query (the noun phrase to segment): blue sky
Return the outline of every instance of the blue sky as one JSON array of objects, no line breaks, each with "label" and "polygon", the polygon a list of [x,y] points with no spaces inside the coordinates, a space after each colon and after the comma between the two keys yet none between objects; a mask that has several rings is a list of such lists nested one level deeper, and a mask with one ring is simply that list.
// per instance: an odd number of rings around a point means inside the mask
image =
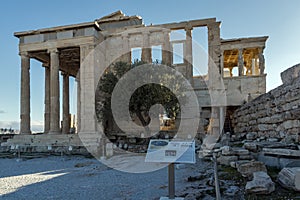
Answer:
[{"label": "blue sky", "polygon": [[[267,79],[267,91],[281,85],[280,72],[295,64],[300,63],[300,1],[296,0],[283,1],[275,0],[267,0],[263,1],[259,0],[244,1],[234,0],[221,1],[211,0],[186,0],[182,1],[168,0],[154,0],[150,1],[132,0],[109,1],[99,0],[62,0],[40,1],[35,0],[21,1],[6,1],[2,0],[0,10],[0,23],[1,27],[0,40],[0,70],[1,80],[0,89],[1,93],[0,104],[0,127],[7,125],[17,129],[19,118],[20,59],[18,55],[18,39],[13,36],[13,32],[28,30],[92,21],[103,16],[118,10],[122,10],[126,15],[137,15],[142,16],[145,24],[159,24],[180,21],[213,17],[222,22],[221,31],[221,37],[225,39],[230,38],[260,36],[269,35],[265,52]],[[38,62],[32,61],[31,68],[31,84],[32,110],[31,117],[34,125],[43,123],[43,105],[44,71]],[[71,91],[75,91],[74,90],[71,84]]]}]

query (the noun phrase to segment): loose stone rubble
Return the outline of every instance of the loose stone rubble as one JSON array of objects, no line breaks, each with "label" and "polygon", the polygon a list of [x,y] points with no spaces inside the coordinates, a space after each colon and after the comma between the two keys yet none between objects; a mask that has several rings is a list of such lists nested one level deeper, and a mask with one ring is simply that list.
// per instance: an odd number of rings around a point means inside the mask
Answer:
[{"label": "loose stone rubble", "polygon": [[[300,129],[300,77],[300,65],[296,65],[281,74],[283,84],[271,91],[256,98],[237,109],[233,114],[232,119],[234,131],[226,134],[216,142],[202,145],[202,151],[207,152],[204,154],[198,154],[202,156],[211,156],[214,152],[218,154],[218,163],[221,165],[230,166],[236,169],[241,175],[249,180],[245,186],[245,192],[256,195],[273,193],[276,187],[283,187],[298,192],[300,191],[300,161],[299,163],[300,153],[299,137]],[[277,176],[277,179],[271,179],[266,166],[281,169]],[[221,145],[223,140],[228,141],[228,135],[230,135],[229,143]]]},{"label": "loose stone rubble", "polygon": [[254,172],[258,172],[260,171],[267,172],[266,165],[265,167],[264,163],[257,161],[249,161],[251,162],[246,162],[239,165],[237,167],[238,172],[240,172],[241,173],[243,177],[252,177]]},{"label": "loose stone rubble", "polygon": [[253,180],[248,182],[247,183],[245,188],[246,192],[250,193],[261,194],[268,194],[272,193],[275,189],[275,184],[267,173],[263,171],[258,171],[253,173]]},{"label": "loose stone rubble", "polygon": [[300,167],[295,167],[291,168],[283,168],[280,172],[278,176],[278,182],[284,187],[288,189],[291,189],[300,192]]}]

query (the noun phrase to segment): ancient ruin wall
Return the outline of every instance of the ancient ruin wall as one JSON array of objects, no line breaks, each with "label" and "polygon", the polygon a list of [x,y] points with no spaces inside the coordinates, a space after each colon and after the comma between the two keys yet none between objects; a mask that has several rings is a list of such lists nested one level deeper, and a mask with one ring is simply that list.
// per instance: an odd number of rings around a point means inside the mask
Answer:
[{"label": "ancient ruin wall", "polygon": [[274,140],[289,142],[299,142],[298,136],[300,132],[300,77],[298,72],[300,68],[300,64],[299,64],[281,73],[281,76],[283,84],[269,92],[260,96],[252,101],[244,105],[234,113],[233,120],[234,132],[238,138],[246,137],[246,139],[253,140],[259,138],[275,138]]}]

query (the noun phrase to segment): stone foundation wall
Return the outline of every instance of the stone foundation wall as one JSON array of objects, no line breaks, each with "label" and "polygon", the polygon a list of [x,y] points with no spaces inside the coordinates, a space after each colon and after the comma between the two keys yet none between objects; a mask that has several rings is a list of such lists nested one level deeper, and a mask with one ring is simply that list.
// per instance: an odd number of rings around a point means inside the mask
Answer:
[{"label": "stone foundation wall", "polygon": [[238,139],[245,137],[249,140],[264,139],[275,141],[292,142],[299,142],[298,136],[300,132],[300,78],[297,73],[294,73],[297,67],[300,69],[300,65],[297,65],[285,71],[286,75],[290,69],[293,76],[282,76],[282,85],[244,105],[235,112],[233,118],[234,132]]}]

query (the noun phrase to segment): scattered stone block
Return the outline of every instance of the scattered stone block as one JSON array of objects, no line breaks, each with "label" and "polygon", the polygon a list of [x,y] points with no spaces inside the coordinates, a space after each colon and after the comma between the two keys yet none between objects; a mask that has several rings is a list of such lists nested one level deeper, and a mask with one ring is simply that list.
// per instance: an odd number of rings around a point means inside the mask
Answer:
[{"label": "scattered stone block", "polygon": [[247,134],[246,137],[247,140],[255,140],[257,137],[257,133],[255,132],[251,132]]},{"label": "scattered stone block", "polygon": [[278,142],[278,138],[268,138],[267,141],[270,142]]},{"label": "scattered stone block", "polygon": [[213,153],[213,150],[202,149],[204,150],[201,150],[197,153],[199,153],[198,156],[199,154],[199,158],[212,157]]},{"label": "scattered stone block", "polygon": [[270,177],[265,171],[259,171],[253,173],[253,180],[248,182],[247,183],[245,188],[247,193],[262,194],[269,194],[275,191],[275,184]]},{"label": "scattered stone block", "polygon": [[253,156],[251,155],[241,155],[237,158],[239,158],[239,160],[252,160],[253,158]]},{"label": "scattered stone block", "polygon": [[230,165],[232,168],[236,168],[236,161],[232,161],[231,163],[230,161]]},{"label": "scattered stone block", "polygon": [[257,152],[257,144],[255,143],[250,142],[252,143],[245,143],[243,147],[248,150],[253,152]]},{"label": "scattered stone block", "polygon": [[300,167],[293,167],[291,168],[283,168],[278,175],[278,181],[280,184],[282,186],[288,189],[291,189],[296,191],[300,191]]},{"label": "scattered stone block", "polygon": [[238,172],[239,172],[243,175],[241,176],[248,177],[252,177],[253,173],[258,171],[262,171],[267,172],[267,170],[265,164],[262,162],[257,161],[253,161],[251,162],[245,163],[238,166],[237,167]]},{"label": "scattered stone block", "polygon": [[230,146],[224,146],[220,149],[222,149],[222,155],[229,156],[227,155],[232,155],[233,152],[232,151]]},{"label": "scattered stone block", "polygon": [[290,168],[295,167],[300,167],[300,160],[296,160],[298,161],[293,161],[287,164],[286,167]]},{"label": "scattered stone block", "polygon": [[222,165],[230,166],[230,163],[234,161],[237,161],[238,160],[238,156],[221,156],[216,160]]},{"label": "scattered stone block", "polygon": [[234,168],[236,168],[240,165],[242,164],[252,162],[249,160],[240,160],[236,161],[230,162],[230,166]]},{"label": "scattered stone block", "polygon": [[224,191],[224,193],[225,195],[234,197],[240,190],[241,189],[237,186],[228,186],[230,187],[225,190],[227,191]]},{"label": "scattered stone block", "polygon": [[249,155],[249,151],[247,149],[241,148],[234,148],[233,150],[234,154],[240,156]]},{"label": "scattered stone block", "polygon": [[285,156],[300,157],[300,150],[283,149],[281,148],[273,149],[271,148],[263,148],[263,153],[265,154],[276,155],[276,156],[278,155]]}]

